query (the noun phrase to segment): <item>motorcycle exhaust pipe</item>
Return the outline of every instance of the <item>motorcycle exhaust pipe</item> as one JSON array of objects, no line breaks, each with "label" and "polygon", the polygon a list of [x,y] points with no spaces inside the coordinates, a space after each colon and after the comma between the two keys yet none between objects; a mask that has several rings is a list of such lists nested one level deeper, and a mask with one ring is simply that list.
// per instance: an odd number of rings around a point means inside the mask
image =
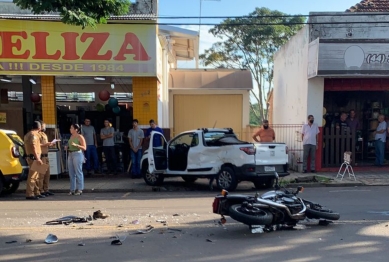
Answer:
[{"label": "motorcycle exhaust pipe", "polygon": [[294,219],[299,219],[303,217],[301,216],[305,216],[306,207],[304,203],[299,199],[302,204],[303,208],[301,211],[296,214],[291,214],[291,213],[288,207],[282,204],[278,203],[268,200],[257,198],[257,203],[265,204],[266,205],[275,207],[280,208],[285,210],[290,217]]}]

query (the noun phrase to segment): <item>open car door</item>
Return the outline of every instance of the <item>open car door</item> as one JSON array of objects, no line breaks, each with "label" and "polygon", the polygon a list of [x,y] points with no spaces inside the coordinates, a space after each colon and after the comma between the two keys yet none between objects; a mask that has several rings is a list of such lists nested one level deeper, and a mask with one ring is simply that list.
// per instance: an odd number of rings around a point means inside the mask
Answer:
[{"label": "open car door", "polygon": [[156,131],[152,131],[151,134],[149,146],[148,151],[149,151],[148,158],[149,167],[149,171],[151,174],[156,172],[160,173],[164,172],[167,168],[167,143],[165,138],[162,133]]}]

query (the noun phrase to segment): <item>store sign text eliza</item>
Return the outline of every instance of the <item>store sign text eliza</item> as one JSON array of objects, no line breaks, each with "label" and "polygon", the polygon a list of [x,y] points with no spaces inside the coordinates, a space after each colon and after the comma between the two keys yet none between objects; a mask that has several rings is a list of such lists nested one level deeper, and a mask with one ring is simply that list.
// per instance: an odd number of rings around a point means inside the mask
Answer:
[{"label": "store sign text eliza", "polygon": [[[112,36],[107,32],[86,32],[82,33],[72,32],[65,32],[60,34],[52,35],[48,32],[39,32],[37,31],[29,33],[25,31],[0,31],[0,71],[30,71],[93,72],[120,72],[143,71],[140,67],[142,62],[146,62],[152,59],[149,55],[136,34],[129,32],[124,34],[119,43],[117,34]],[[113,46],[118,46],[117,50],[111,50]]]}]

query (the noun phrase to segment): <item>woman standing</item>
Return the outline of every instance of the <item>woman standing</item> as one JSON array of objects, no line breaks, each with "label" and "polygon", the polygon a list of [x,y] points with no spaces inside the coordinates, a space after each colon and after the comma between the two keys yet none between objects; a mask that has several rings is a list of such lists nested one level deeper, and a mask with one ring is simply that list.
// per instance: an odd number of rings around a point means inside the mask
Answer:
[{"label": "woman standing", "polygon": [[64,148],[68,151],[68,168],[70,179],[70,191],[69,195],[81,195],[84,188],[84,178],[82,169],[84,161],[84,153],[82,152],[86,150],[86,143],[84,137],[80,133],[81,130],[79,124],[72,124],[70,128],[71,137],[68,141],[68,146]]}]

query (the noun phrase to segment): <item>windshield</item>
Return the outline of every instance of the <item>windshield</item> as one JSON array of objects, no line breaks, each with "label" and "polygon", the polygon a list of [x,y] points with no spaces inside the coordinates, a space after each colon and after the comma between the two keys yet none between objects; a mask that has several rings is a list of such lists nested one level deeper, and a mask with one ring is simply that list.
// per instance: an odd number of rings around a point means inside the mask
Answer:
[{"label": "windshield", "polygon": [[24,143],[21,139],[17,134],[7,134],[10,139],[16,144],[20,146],[23,146],[24,144]]}]

